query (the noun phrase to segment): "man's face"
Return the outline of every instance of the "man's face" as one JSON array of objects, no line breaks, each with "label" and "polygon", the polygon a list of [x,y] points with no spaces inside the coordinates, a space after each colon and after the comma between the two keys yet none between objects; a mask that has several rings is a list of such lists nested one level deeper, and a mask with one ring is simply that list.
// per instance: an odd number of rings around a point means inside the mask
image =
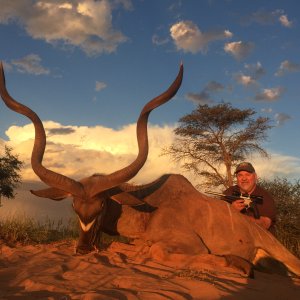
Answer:
[{"label": "man's face", "polygon": [[257,176],[256,173],[250,173],[246,171],[241,171],[237,173],[237,184],[240,188],[242,192],[247,193],[251,193],[254,189],[256,185]]}]

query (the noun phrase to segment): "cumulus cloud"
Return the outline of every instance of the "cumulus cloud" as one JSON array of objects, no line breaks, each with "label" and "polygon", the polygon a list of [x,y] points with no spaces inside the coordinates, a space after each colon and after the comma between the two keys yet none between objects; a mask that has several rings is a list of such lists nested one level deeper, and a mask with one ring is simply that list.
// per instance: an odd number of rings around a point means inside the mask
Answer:
[{"label": "cumulus cloud", "polygon": [[212,93],[219,92],[223,90],[224,90],[224,86],[220,83],[215,81],[210,81],[204,88],[200,93],[188,93],[185,95],[186,99],[190,100],[196,103],[197,104],[201,104],[201,105],[214,103],[214,100],[212,99],[210,94]]},{"label": "cumulus cloud", "polygon": [[197,53],[199,52],[206,53],[209,43],[214,42],[212,41],[220,40],[233,37],[233,35],[230,31],[226,30],[221,31],[201,32],[197,25],[190,21],[183,21],[173,24],[170,28],[170,33],[173,40],[178,50],[181,50],[185,52]]},{"label": "cumulus cloud", "polygon": [[256,85],[258,84],[257,80],[263,75],[265,74],[265,71],[260,62],[255,63],[257,64],[246,64],[244,65],[246,72],[246,74],[242,72],[239,73],[234,76],[236,81],[240,84],[245,86],[249,86]]},{"label": "cumulus cloud", "polygon": [[[43,162],[46,167],[70,177],[78,179],[88,176],[94,173],[111,173],[124,167],[131,163],[136,158],[137,152],[137,147],[135,129],[135,124],[129,124],[118,130],[99,126],[92,127],[80,126],[65,126],[55,122],[48,121],[44,123],[47,132],[56,130],[56,134],[48,136],[46,151]],[[132,182],[139,184],[150,182],[165,173],[182,173],[179,163],[171,162],[169,157],[160,155],[162,148],[170,145],[174,140],[174,126],[161,126],[150,125],[149,132],[149,155],[146,163],[137,176],[132,179]],[[4,141],[0,139],[0,150],[6,145],[13,147],[15,153],[18,153],[20,159],[25,162],[25,166],[22,170],[22,178],[24,182],[33,181],[40,181],[31,169],[30,158],[33,145],[34,135],[34,127],[28,124],[23,126],[11,126],[6,132],[9,141]],[[271,160],[266,160],[256,156],[252,160],[260,176],[269,178],[274,175],[286,176],[300,174],[300,159],[283,155],[274,155],[270,150]],[[188,177],[193,183],[199,183],[199,178],[195,178],[192,174],[183,174]],[[289,116],[283,116],[278,116],[278,120],[284,121],[289,119]]]},{"label": "cumulus cloud", "polygon": [[107,86],[107,84],[103,82],[97,81],[96,80],[95,89],[96,91],[100,91],[106,88]]},{"label": "cumulus cloud", "polygon": [[287,27],[291,27],[293,26],[293,22],[288,19],[287,15],[281,15],[280,17],[279,15],[279,20],[282,26]]},{"label": "cumulus cloud", "polygon": [[35,39],[41,39],[52,44],[60,44],[79,47],[88,55],[94,55],[104,53],[110,53],[115,51],[120,43],[124,43],[127,39],[121,32],[113,28],[112,19],[112,8],[120,6],[115,4],[121,3],[126,10],[130,8],[131,1],[127,0],[109,2],[108,0],[99,1],[89,0],[78,0],[68,1],[58,0],[54,1],[44,0],[37,1],[33,4],[31,0],[22,0],[20,1],[7,1],[1,5],[0,16],[0,23],[5,24],[11,22],[15,22],[23,26],[29,36]]},{"label": "cumulus cloud", "polygon": [[238,83],[245,86],[253,85],[257,84],[257,82],[254,78],[249,75],[246,75],[241,73],[236,75],[235,74],[235,78]]},{"label": "cumulus cloud", "polygon": [[50,72],[50,70],[42,66],[41,62],[41,58],[36,54],[30,54],[20,59],[16,59],[11,61],[11,65],[15,66],[16,67],[18,72],[23,73],[27,73],[37,75],[48,75]]},{"label": "cumulus cloud", "polygon": [[[138,151],[136,139],[136,124],[129,124],[117,130],[110,128],[99,126],[92,127],[82,126],[67,126],[47,120],[44,124],[47,136],[47,146],[43,162],[45,166],[55,171],[74,178],[80,178],[88,176],[94,173],[110,173],[130,164],[136,157]],[[170,164],[170,158],[166,156],[160,156],[162,147],[167,147],[173,142],[174,136],[174,126],[161,126],[149,125],[149,141],[150,149],[148,159],[141,171],[133,180],[138,183],[143,182],[148,182],[167,172],[176,173],[181,172],[177,164]],[[24,180],[37,180],[36,176],[31,169],[30,159],[34,138],[34,128],[32,124],[28,124],[23,126],[10,126],[6,132],[8,139],[7,144],[13,147],[14,151],[19,154],[21,160],[25,162],[25,167],[22,172],[22,176]]]},{"label": "cumulus cloud", "polygon": [[238,41],[239,42],[234,42],[226,43],[224,47],[224,51],[232,55],[235,59],[240,60],[241,60],[248,56],[254,48],[254,44],[250,42],[246,42]]},{"label": "cumulus cloud", "polygon": [[286,74],[286,73],[295,72],[299,72],[300,70],[300,64],[294,63],[287,60],[286,60],[281,63],[279,68],[275,74],[277,76],[282,76]]},{"label": "cumulus cloud", "polygon": [[275,119],[278,126],[281,126],[282,125],[287,121],[291,119],[292,119],[290,115],[283,113],[278,113],[276,114],[275,115]]},{"label": "cumulus cloud", "polygon": [[285,177],[291,179],[295,179],[299,178],[300,166],[300,161],[299,157],[295,157],[272,152],[269,160],[264,159],[260,157],[256,156],[252,160],[256,170],[259,177],[262,178],[270,179],[278,177]]},{"label": "cumulus cloud", "polygon": [[270,102],[278,100],[284,91],[285,90],[281,87],[277,87],[275,88],[263,89],[263,91],[255,96],[255,100],[258,101],[268,101]]}]

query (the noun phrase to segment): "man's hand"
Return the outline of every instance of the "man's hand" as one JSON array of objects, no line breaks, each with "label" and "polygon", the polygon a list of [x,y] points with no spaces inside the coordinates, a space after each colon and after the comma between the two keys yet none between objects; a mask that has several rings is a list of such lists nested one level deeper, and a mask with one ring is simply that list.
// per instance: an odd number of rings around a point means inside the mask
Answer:
[{"label": "man's hand", "polygon": [[232,206],[237,210],[240,211],[244,209],[245,207],[244,199],[239,199],[237,200],[236,200],[232,202]]}]

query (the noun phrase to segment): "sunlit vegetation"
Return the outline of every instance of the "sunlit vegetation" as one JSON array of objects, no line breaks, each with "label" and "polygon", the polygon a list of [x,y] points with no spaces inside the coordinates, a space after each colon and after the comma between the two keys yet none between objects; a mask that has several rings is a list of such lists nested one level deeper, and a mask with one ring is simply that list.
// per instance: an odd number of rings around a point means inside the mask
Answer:
[{"label": "sunlit vegetation", "polygon": [[300,258],[300,181],[291,182],[284,178],[276,178],[273,180],[263,180],[259,183],[270,192],[274,198],[277,210],[276,230],[275,234],[279,241],[280,241],[295,255]]},{"label": "sunlit vegetation", "polygon": [[26,244],[35,244],[48,243],[61,240],[68,239],[73,239],[78,237],[78,225],[76,219],[70,219],[68,223],[64,224],[62,220],[58,221],[47,219],[43,222],[37,221],[35,219],[24,217],[13,217],[0,222],[0,238],[6,242],[12,245],[17,243]]},{"label": "sunlit vegetation", "polygon": [[[77,240],[79,236],[79,223],[76,217],[68,220],[68,222],[62,222],[64,220],[54,221],[47,218],[43,221],[38,221],[34,219],[24,216],[22,217],[13,217],[0,221],[0,239],[12,246],[19,244],[25,245],[32,244],[44,244],[64,240]],[[118,241],[126,243],[130,240],[121,236],[110,236],[102,233],[100,242],[102,248],[107,246],[114,241]]]}]

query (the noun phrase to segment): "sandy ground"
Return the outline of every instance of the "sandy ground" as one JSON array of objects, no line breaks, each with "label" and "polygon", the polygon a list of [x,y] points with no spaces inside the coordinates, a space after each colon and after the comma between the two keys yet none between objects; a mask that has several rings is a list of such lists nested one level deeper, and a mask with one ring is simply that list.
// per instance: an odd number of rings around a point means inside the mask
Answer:
[{"label": "sandy ground", "polygon": [[90,300],[103,299],[108,300],[112,299],[129,300],[143,299],[147,300],[166,299],[171,300],[208,299],[230,299],[257,300],[261,299],[284,300],[300,299],[300,279],[294,279],[274,274],[255,272],[255,279],[246,278],[228,268],[216,269],[208,265],[198,270],[178,270],[149,259],[141,260],[137,246],[128,245],[115,242],[105,251],[91,253],[83,256],[74,254],[74,242],[66,241],[47,245],[10,247],[4,244],[0,245],[0,299],[53,299],[58,300],[79,299]]}]

